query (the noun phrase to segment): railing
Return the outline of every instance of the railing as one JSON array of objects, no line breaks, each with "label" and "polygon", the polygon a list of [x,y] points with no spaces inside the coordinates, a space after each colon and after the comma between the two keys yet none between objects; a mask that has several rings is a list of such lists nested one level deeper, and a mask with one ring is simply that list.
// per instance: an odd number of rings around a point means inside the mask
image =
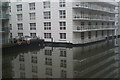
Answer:
[{"label": "railing", "polygon": [[105,17],[97,16],[99,17],[91,16],[85,16],[75,15],[74,14],[73,19],[81,19],[92,20],[96,20],[109,21],[115,21],[115,18],[113,17]]},{"label": "railing", "polygon": [[73,30],[78,31],[85,31],[98,30],[102,30],[115,29],[115,27],[113,26],[77,26],[73,27]]},{"label": "railing", "polygon": [[9,19],[9,14],[3,13],[1,14],[0,15],[0,19]]},{"label": "railing", "polygon": [[89,2],[74,2],[73,4],[73,8],[85,8],[89,9],[94,10],[102,11],[110,13],[114,13],[116,11],[113,9],[104,7],[97,5],[96,5],[92,3],[92,4]]},{"label": "railing", "polygon": [[10,30],[10,28],[8,27],[2,27],[2,31],[5,32],[9,32]]},{"label": "railing", "polygon": [[2,6],[2,8],[6,8],[9,7],[9,2],[2,2],[1,1],[0,6]]}]

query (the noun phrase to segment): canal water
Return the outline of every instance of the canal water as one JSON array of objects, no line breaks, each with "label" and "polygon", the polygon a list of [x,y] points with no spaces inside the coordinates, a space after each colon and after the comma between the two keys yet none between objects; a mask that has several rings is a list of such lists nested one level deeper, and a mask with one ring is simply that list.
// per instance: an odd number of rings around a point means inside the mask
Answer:
[{"label": "canal water", "polygon": [[120,64],[119,59],[120,55],[119,54],[120,47],[118,47],[120,40],[110,40],[108,41],[101,42],[94,44],[88,45],[80,47],[57,47],[49,47],[51,46],[42,47],[38,46],[38,47],[27,48],[7,50],[3,51],[2,60],[2,74],[3,78],[118,78],[120,74],[119,65]]}]

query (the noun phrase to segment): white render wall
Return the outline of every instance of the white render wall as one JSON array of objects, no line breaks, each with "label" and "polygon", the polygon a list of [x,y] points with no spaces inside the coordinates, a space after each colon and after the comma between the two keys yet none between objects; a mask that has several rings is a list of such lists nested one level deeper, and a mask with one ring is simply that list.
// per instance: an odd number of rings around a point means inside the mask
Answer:
[{"label": "white render wall", "polygon": [[[85,32],[85,37],[84,41],[81,41],[81,37],[80,34],[81,32],[78,33],[74,32],[73,31],[73,27],[77,26],[75,25],[80,25],[80,22],[83,22],[81,21],[73,21],[73,16],[75,13],[80,11],[80,9],[76,10],[75,10],[71,7],[73,6],[72,1],[76,2],[74,1],[76,0],[70,0],[66,2],[66,7],[61,8],[60,9],[58,0],[54,1],[56,0],[51,0],[51,5],[49,9],[44,9],[43,6],[43,1],[39,0],[41,1],[31,0],[33,1],[29,0],[25,1],[25,0],[22,2],[16,2],[12,0],[13,2],[11,4],[11,20],[12,28],[11,32],[13,37],[18,36],[18,33],[23,33],[24,36],[29,35],[30,37],[30,33],[36,33],[36,36],[41,37],[39,38],[44,39],[44,33],[51,33],[53,40],[53,42],[63,42],[79,44],[80,43],[86,43],[100,40],[105,39],[106,35],[107,35],[105,30],[104,32],[106,33],[104,33],[105,37],[103,37],[101,37],[101,33],[102,31],[98,31],[98,38],[95,38],[95,32],[93,31],[91,31],[92,35],[92,38],[87,40],[88,36],[87,32]],[[60,19],[59,16],[59,10],[66,10],[66,19]],[[43,12],[46,11],[51,11],[51,19],[44,19]],[[47,22],[45,21],[51,22],[51,30],[44,30],[44,24],[42,23]],[[66,30],[60,30],[59,22],[61,21],[66,21]],[[29,13],[31,12],[35,12],[36,14],[36,20],[30,20],[29,17]],[[35,7],[36,9],[31,11],[30,9],[29,11],[29,3],[32,3],[30,2],[35,2]],[[19,13],[23,14],[23,20],[22,22],[18,22],[17,19],[17,14],[19,14]],[[35,21],[36,25],[36,30],[30,30],[29,22],[30,24],[31,22],[34,23]],[[22,4],[22,10],[21,12],[17,12],[16,5],[18,4]],[[66,33],[66,40],[64,40],[60,39],[60,34],[58,33]],[[18,30],[17,23],[23,23],[23,30]],[[95,21],[90,21],[85,21],[85,25],[87,25],[88,22],[92,22],[93,26],[95,23]],[[51,41],[51,39],[45,39],[45,41]],[[99,23],[97,24],[101,24],[102,22],[96,21],[97,22]],[[105,25],[108,23],[104,22],[104,26]],[[112,24],[110,21],[110,25]],[[110,34],[112,34],[111,32]]]},{"label": "white render wall", "polygon": [[[17,12],[16,5],[16,4],[20,4],[22,3],[18,3],[12,2],[11,5],[11,18],[12,28],[11,33],[12,31],[13,37],[14,37],[18,35],[18,33],[21,33],[22,32],[24,36],[26,35],[30,35],[30,33],[35,32],[36,34],[36,36],[38,36],[43,39],[44,38],[44,34],[45,32],[47,33],[51,32],[49,33],[52,33],[52,36],[54,40],[54,42],[63,42],[58,36],[60,35],[58,34],[62,32],[62,33],[66,32],[64,33],[67,33],[67,40],[65,42],[72,42],[72,18],[71,20],[72,16],[72,7],[71,9],[72,5],[71,7],[72,4],[71,3],[67,3],[66,6],[68,7],[63,8],[59,8],[59,4],[60,3],[56,2],[51,3],[51,8],[49,9],[43,9],[43,5],[42,2],[37,2],[35,3],[36,7],[36,9],[31,11],[29,9],[29,5],[28,3],[30,2],[22,2],[23,6],[22,5],[23,9],[21,12]],[[20,31],[20,29],[18,32],[17,23],[18,23],[20,22],[18,22],[17,21],[17,14],[19,14],[19,13],[23,14],[23,21],[21,22],[20,23],[23,23],[24,28],[22,28],[24,29]],[[59,28],[59,21],[66,21],[67,27],[66,25],[66,30],[62,31],[64,30],[61,31]],[[52,25],[51,28],[53,29],[49,30],[44,30],[44,26],[43,22],[45,22],[46,21],[50,21]],[[59,10],[66,10],[66,19],[59,19]],[[51,11],[51,19],[42,19],[44,18],[43,13],[45,11]],[[30,20],[29,17],[29,13],[31,12],[35,12],[36,14],[36,20]],[[28,30],[30,29],[29,24],[31,22],[36,22],[36,30]],[[45,39],[50,41],[52,40],[50,39]]]}]

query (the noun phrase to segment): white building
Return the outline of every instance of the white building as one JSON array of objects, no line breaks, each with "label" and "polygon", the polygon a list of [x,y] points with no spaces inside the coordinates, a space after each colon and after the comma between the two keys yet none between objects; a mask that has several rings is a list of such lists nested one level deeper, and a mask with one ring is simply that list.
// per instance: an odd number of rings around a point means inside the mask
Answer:
[{"label": "white building", "polygon": [[41,38],[51,42],[53,38],[53,42],[64,42],[76,44],[79,44],[92,42],[102,40],[109,36],[113,36],[115,32],[115,12],[116,2],[114,5],[114,2],[102,2],[99,0],[93,0],[96,2],[83,2],[80,0],[36,0],[12,0],[13,1],[11,4],[11,28],[12,26],[11,35],[12,37],[19,36],[27,36],[25,35],[32,36],[37,36]]},{"label": "white building", "polygon": [[120,2],[118,2],[118,35],[120,35]]}]

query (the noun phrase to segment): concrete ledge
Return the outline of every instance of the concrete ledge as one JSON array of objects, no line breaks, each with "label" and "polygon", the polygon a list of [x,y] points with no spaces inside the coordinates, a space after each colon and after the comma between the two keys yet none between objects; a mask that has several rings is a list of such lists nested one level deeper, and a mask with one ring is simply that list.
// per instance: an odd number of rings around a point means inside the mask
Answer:
[{"label": "concrete ledge", "polygon": [[27,44],[27,42],[24,42],[20,45],[19,45],[16,43],[4,44],[2,48],[6,48],[6,49],[10,48],[14,49],[12,48],[23,48],[27,47],[40,46],[44,46],[57,47],[77,47],[89,45],[95,44],[100,42],[108,40],[115,39],[118,37],[116,36],[108,36],[110,37],[106,37],[105,39],[97,41],[87,43],[79,44],[75,44],[63,42],[44,42],[44,39],[43,41],[39,40],[35,40],[30,42],[30,44]]}]

